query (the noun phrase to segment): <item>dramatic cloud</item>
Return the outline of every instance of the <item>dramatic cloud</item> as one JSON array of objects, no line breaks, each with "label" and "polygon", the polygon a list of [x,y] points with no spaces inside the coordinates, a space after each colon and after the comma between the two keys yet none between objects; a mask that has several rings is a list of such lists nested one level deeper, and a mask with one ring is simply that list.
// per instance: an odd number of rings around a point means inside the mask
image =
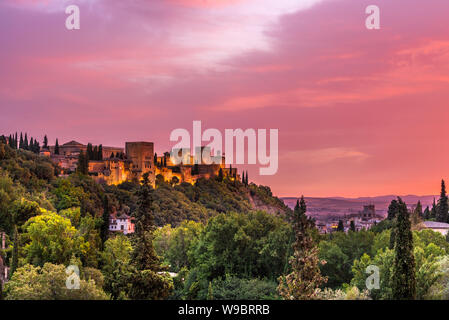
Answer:
[{"label": "dramatic cloud", "polygon": [[[401,193],[437,193],[439,180],[445,177],[449,154],[446,144],[449,92],[449,22],[447,18],[449,3],[445,0],[397,0],[306,0],[200,0],[120,0],[70,1],[81,8],[81,30],[66,31],[64,8],[70,2],[51,0],[5,0],[0,3],[0,36],[2,43],[0,54],[0,126],[5,133],[25,130],[36,137],[46,134],[61,141],[75,139],[110,145],[123,145],[126,140],[155,140],[157,153],[167,150],[169,133],[175,128],[191,128],[192,120],[201,120],[205,126],[220,128],[279,128],[280,159],[278,175],[271,177],[259,177],[257,168],[247,167],[254,182],[269,184],[277,195],[342,195],[350,196]],[[375,3],[381,8],[381,30],[365,29],[365,7]]]}]

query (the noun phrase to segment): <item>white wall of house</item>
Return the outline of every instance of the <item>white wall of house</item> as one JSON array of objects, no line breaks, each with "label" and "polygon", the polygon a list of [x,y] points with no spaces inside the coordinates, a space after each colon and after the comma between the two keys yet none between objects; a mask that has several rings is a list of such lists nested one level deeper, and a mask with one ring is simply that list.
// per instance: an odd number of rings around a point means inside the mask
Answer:
[{"label": "white wall of house", "polygon": [[123,232],[125,235],[130,233],[134,233],[134,225],[131,221],[131,219],[112,219],[111,222],[109,229],[111,231],[116,231]]},{"label": "white wall of house", "polygon": [[436,232],[438,232],[445,236],[446,236],[449,230],[448,229],[436,228],[432,228],[430,229]]}]

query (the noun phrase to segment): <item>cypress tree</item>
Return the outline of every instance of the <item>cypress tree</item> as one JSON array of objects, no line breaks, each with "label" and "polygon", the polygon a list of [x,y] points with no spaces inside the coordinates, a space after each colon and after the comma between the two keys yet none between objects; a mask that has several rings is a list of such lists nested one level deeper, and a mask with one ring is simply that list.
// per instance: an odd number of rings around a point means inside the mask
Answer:
[{"label": "cypress tree", "polygon": [[136,192],[137,200],[137,207],[133,215],[135,220],[134,248],[131,259],[132,265],[136,270],[131,277],[130,281],[131,285],[129,296],[132,299],[163,299],[167,297],[173,288],[173,283],[167,278],[157,273],[166,270],[161,265],[158,257],[153,246],[154,232],[156,228],[154,220],[154,214],[151,209],[152,199],[152,189],[149,183],[148,173],[143,174],[141,184]]},{"label": "cypress tree", "polygon": [[103,160],[103,148],[101,143],[98,148],[98,156],[97,160]]},{"label": "cypress tree", "polygon": [[14,244],[13,248],[12,257],[11,267],[9,275],[11,277],[18,267],[18,263],[19,243],[19,238],[17,226],[16,224],[14,227]]},{"label": "cypress tree", "polygon": [[23,144],[24,146],[22,147],[26,150],[30,149],[29,148],[27,133],[25,133],[25,136]]},{"label": "cypress tree", "polygon": [[441,190],[440,197],[438,201],[437,212],[437,221],[446,223],[449,222],[448,219],[448,210],[449,212],[448,203],[448,198],[446,193],[445,182],[443,179],[441,182]]},{"label": "cypress tree", "polygon": [[103,214],[102,218],[103,222],[101,229],[100,237],[101,237],[102,242],[103,246],[108,237],[110,220],[110,214],[108,196],[104,194],[103,205]]},{"label": "cypress tree", "polygon": [[413,237],[411,229],[411,223],[406,204],[398,197],[398,213],[395,227],[396,233],[394,247],[394,256],[392,282],[392,288],[393,298],[397,300],[413,300],[416,296],[415,262],[413,250]]},{"label": "cypress tree", "polygon": [[16,131],[15,135],[14,144],[14,149],[17,149],[18,147],[18,135]]},{"label": "cypress tree", "polygon": [[398,211],[398,203],[396,199],[392,200],[388,208],[388,212],[387,219],[392,220],[395,218]]},{"label": "cypress tree", "polygon": [[278,290],[280,295],[286,300],[311,299],[316,299],[319,287],[328,280],[321,275],[319,266],[320,262],[318,256],[318,250],[312,238],[311,233],[314,227],[314,221],[306,216],[306,205],[303,195],[300,201],[297,201],[293,214],[292,220],[293,224],[293,228],[295,235],[295,243],[293,244],[294,254],[290,261],[292,271],[288,276],[280,276]]},{"label": "cypress tree", "polygon": [[423,214],[422,205],[420,201],[421,200],[419,200],[416,206],[415,211],[418,216],[418,217],[423,218]]},{"label": "cypress tree", "polygon": [[355,224],[353,220],[351,220],[350,223],[350,230],[354,232],[356,232]]},{"label": "cypress tree", "polygon": [[243,170],[242,175],[242,183],[245,184],[245,173]]},{"label": "cypress tree", "polygon": [[44,136],[43,145],[43,149],[48,149],[48,140],[47,135]]},{"label": "cypress tree", "polygon": [[423,218],[422,206],[420,201],[419,200],[414,210],[413,211],[411,218],[413,226],[421,222]]},{"label": "cypress tree", "polygon": [[93,159],[93,147],[91,143],[88,143],[86,151],[86,156],[87,154],[88,159]]},{"label": "cypress tree", "polygon": [[3,282],[0,278],[0,301],[3,300],[4,300],[3,295]]},{"label": "cypress tree", "polygon": [[339,220],[337,228],[338,233],[339,232],[344,232],[344,225],[342,220]]},{"label": "cypress tree", "polygon": [[39,154],[40,151],[40,147],[39,143],[35,138],[35,143],[34,141],[35,146],[34,148],[36,153]]},{"label": "cypress tree", "polygon": [[86,154],[82,151],[81,151],[78,158],[77,169],[76,169],[78,173],[80,173],[86,175],[88,174],[88,159]]},{"label": "cypress tree", "polygon": [[20,138],[19,149],[23,149],[24,148],[24,144],[22,132],[20,134]]},{"label": "cypress tree", "polygon": [[88,159],[91,160],[98,160],[98,147],[96,146],[94,146],[92,154],[91,153],[90,158],[88,155]]},{"label": "cypress tree", "polygon": [[59,146],[58,139],[56,139],[55,147],[54,150],[54,154],[60,155],[59,154]]},{"label": "cypress tree", "polygon": [[435,220],[437,216],[437,206],[435,200],[435,199],[434,197],[432,207],[430,213],[430,219]]},{"label": "cypress tree", "polygon": [[221,182],[223,181],[223,171],[221,167],[219,170],[218,177],[218,181]]},{"label": "cypress tree", "polygon": [[141,185],[136,193],[137,199],[137,207],[134,213],[135,223],[136,248],[140,246],[141,250],[133,250],[133,260],[138,267],[139,270],[149,269],[159,271],[159,260],[155,252],[151,241],[147,241],[152,237],[152,233],[157,229],[154,220],[154,214],[151,209],[152,201],[152,189],[149,183],[149,177],[148,173],[145,173],[142,178]]},{"label": "cypress tree", "polygon": [[429,206],[428,205],[424,211],[423,216],[423,218],[426,220],[430,219],[430,213]]}]

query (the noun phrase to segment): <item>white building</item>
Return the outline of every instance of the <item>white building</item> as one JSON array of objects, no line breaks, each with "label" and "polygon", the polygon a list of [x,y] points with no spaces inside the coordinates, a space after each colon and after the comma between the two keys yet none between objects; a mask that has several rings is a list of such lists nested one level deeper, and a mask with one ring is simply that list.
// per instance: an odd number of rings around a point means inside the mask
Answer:
[{"label": "white building", "polygon": [[133,218],[124,213],[120,214],[115,213],[110,215],[110,218],[109,231],[117,232],[121,232],[124,234],[134,233],[134,227],[135,227],[134,223],[132,223]]},{"label": "white building", "polygon": [[438,232],[445,236],[448,233],[449,229],[449,224],[447,223],[438,222],[430,221],[424,221],[423,224],[425,229],[430,229],[436,232]]}]

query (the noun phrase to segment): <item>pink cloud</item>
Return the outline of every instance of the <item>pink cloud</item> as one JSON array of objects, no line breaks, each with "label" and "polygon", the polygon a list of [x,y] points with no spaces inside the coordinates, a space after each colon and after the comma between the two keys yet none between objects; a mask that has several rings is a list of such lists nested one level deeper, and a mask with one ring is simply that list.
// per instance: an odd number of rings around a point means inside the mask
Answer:
[{"label": "pink cloud", "polygon": [[[53,6],[53,2],[33,2],[29,1],[0,3],[0,35],[5,47],[0,53],[0,108],[7,109],[0,125],[6,131],[26,130],[33,134],[100,143],[122,145],[126,140],[147,139],[155,141],[158,153],[169,148],[168,136],[171,130],[178,127],[190,128],[193,120],[202,120],[206,127],[229,128],[280,128],[280,172],[274,177],[258,177],[256,168],[249,167],[251,179],[259,183],[270,184],[278,195],[366,195],[392,193],[437,193],[438,182],[444,175],[449,158],[444,131],[449,117],[446,102],[449,98],[449,46],[447,39],[449,24],[445,14],[449,8],[447,1],[431,0],[432,5],[417,0],[399,1],[375,0],[381,9],[381,30],[369,31],[364,27],[365,7],[373,1],[327,0],[310,2],[302,8],[294,1],[262,2],[268,6],[256,6],[253,0],[224,2],[175,0],[135,1],[131,4],[120,1],[98,1],[90,4],[79,2],[82,12],[81,30],[72,33],[64,29],[65,14],[55,9],[44,11],[42,5]],[[294,162],[291,155],[303,155]]]}]

